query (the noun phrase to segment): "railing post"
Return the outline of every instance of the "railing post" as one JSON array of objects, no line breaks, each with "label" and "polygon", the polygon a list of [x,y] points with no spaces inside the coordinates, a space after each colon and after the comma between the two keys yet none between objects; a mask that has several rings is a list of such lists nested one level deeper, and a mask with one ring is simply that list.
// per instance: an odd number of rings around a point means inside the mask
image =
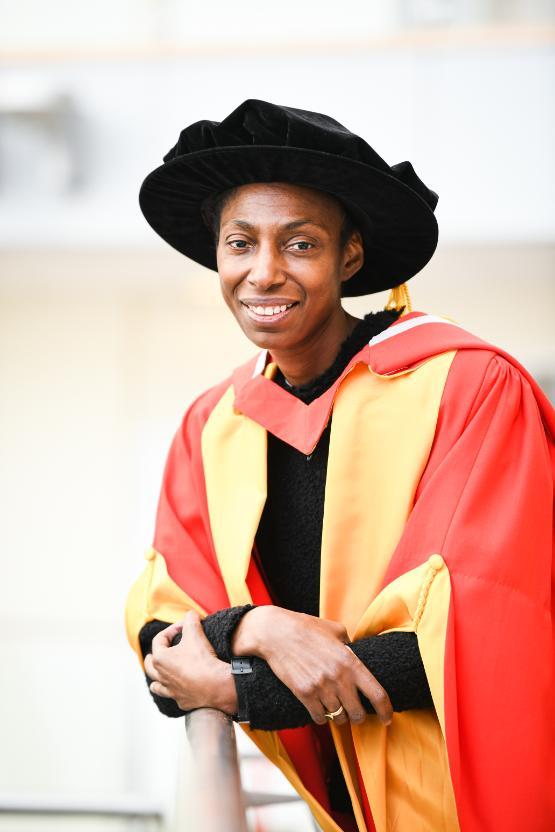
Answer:
[{"label": "railing post", "polygon": [[199,708],[186,715],[185,722],[194,771],[194,790],[188,790],[191,799],[195,800],[198,820],[199,832],[247,832],[245,806],[241,785],[237,750],[233,722],[230,717],[218,710],[207,708]]}]

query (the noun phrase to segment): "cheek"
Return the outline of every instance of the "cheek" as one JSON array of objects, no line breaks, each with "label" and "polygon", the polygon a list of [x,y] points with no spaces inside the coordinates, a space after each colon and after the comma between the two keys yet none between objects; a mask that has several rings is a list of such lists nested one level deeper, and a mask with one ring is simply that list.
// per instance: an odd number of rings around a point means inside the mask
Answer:
[{"label": "cheek", "polygon": [[237,258],[227,257],[218,250],[216,251],[217,257],[217,266],[221,292],[228,305],[233,302],[233,298],[237,288],[243,277],[242,270],[237,262]]},{"label": "cheek", "polygon": [[228,306],[232,307],[233,303],[235,289],[237,285],[237,281],[233,279],[233,275],[229,275],[229,270],[223,268],[218,271],[219,277],[220,290],[224,300]]},{"label": "cheek", "polygon": [[232,279],[227,273],[219,274],[220,290],[223,300],[238,324],[244,330],[246,324],[248,328],[248,322],[245,321],[245,315],[241,313],[244,311],[236,298],[235,291],[237,286],[240,281]]},{"label": "cheek", "polygon": [[307,270],[302,281],[308,300],[314,304],[320,306],[324,306],[335,300],[340,293],[341,289],[341,282],[327,263],[322,265],[317,269]]}]

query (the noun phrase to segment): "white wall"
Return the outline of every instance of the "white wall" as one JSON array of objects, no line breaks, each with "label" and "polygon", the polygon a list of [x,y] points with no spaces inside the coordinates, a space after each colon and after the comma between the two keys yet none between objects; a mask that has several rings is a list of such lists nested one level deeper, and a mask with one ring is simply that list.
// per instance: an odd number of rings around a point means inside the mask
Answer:
[{"label": "white wall", "polygon": [[391,164],[408,158],[425,182],[440,194],[436,211],[443,241],[545,241],[555,238],[555,56],[553,45],[510,44],[504,45],[463,45],[450,49],[437,46],[330,53],[244,56],[238,54],[116,60],[67,60],[3,66],[3,94],[11,100],[44,100],[55,91],[69,95],[75,106],[72,132],[83,178],[82,186],[68,194],[56,186],[59,168],[45,152],[47,138],[35,125],[10,116],[0,123],[0,148],[6,164],[0,173],[0,209],[5,215],[0,230],[0,246],[157,244],[157,240],[144,221],[137,206],[137,192],[144,176],[158,165],[185,125],[202,118],[220,120],[246,98],[253,97],[329,113],[365,138]]}]

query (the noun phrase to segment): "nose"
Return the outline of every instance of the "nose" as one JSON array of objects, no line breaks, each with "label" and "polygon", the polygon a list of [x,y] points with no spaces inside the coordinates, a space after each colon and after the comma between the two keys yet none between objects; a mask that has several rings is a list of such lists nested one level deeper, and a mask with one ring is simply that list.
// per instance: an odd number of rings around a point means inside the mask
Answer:
[{"label": "nose", "polygon": [[279,254],[271,245],[261,245],[251,260],[250,266],[251,266],[247,280],[250,285],[261,291],[267,291],[274,287],[283,285],[286,279],[282,269]]}]

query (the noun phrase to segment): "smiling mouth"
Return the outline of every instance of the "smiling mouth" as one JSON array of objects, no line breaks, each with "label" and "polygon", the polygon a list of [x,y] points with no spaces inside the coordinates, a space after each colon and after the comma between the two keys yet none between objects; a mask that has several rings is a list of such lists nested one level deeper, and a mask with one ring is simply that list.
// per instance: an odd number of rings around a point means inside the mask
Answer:
[{"label": "smiling mouth", "polygon": [[259,305],[251,304],[241,301],[242,304],[251,318],[257,321],[261,321],[268,322],[284,318],[288,313],[290,309],[297,305],[297,301],[285,304],[263,305]]}]

